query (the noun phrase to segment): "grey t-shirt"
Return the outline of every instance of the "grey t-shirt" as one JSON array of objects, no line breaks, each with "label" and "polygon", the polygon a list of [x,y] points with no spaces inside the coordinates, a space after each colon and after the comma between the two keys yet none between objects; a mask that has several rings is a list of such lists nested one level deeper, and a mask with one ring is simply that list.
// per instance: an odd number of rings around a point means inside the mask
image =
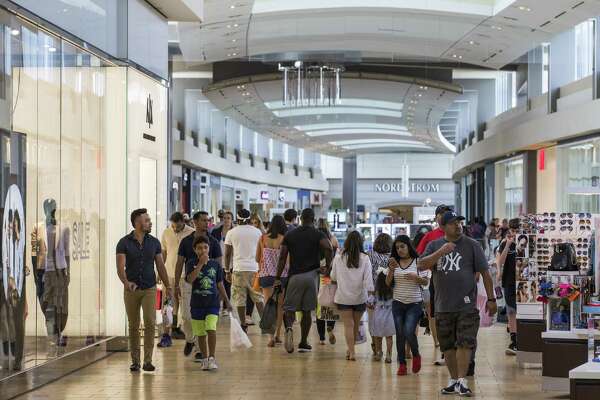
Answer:
[{"label": "grey t-shirt", "polygon": [[[440,258],[437,265],[433,267],[432,277],[435,289],[435,312],[452,312],[467,311],[476,308],[477,286],[475,280],[475,273],[487,271],[488,265],[484,252],[480,243],[464,235],[455,242],[456,247],[453,252]],[[435,252],[448,242],[444,237],[428,244],[421,257],[425,257]]]}]

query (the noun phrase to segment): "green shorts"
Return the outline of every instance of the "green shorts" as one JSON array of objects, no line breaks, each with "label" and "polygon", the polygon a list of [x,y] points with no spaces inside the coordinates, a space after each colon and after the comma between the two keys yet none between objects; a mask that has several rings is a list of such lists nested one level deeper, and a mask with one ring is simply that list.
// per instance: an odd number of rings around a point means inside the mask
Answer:
[{"label": "green shorts", "polygon": [[193,335],[198,336],[206,336],[207,331],[216,331],[218,319],[218,315],[209,314],[206,315],[204,320],[199,320],[193,319],[191,320],[192,330]]}]

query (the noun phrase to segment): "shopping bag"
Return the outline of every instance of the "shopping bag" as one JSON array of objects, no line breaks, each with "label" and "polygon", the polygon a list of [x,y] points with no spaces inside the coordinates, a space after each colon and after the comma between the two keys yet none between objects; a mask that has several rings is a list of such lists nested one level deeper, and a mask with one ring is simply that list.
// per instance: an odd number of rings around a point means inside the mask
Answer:
[{"label": "shopping bag", "polygon": [[479,311],[480,317],[480,327],[484,327],[484,328],[493,326],[494,320],[494,316],[490,316],[486,309],[487,300],[487,296],[477,295],[477,307]]},{"label": "shopping bag", "polygon": [[368,314],[364,313],[359,324],[358,335],[355,339],[355,344],[362,344],[367,342],[367,330],[366,328],[368,324]]},{"label": "shopping bag", "polygon": [[233,352],[240,350],[251,348],[252,344],[249,339],[247,335],[242,328],[239,320],[235,317],[234,313],[230,313],[230,351]]},{"label": "shopping bag", "polygon": [[170,326],[173,324],[173,310],[174,312],[173,302],[170,298],[165,303],[163,307],[162,314],[162,320],[165,325]]},{"label": "shopping bag", "polygon": [[334,307],[335,305],[334,301],[335,293],[337,288],[337,284],[331,283],[329,284],[321,284],[319,288],[318,297],[318,304],[325,307]]},{"label": "shopping bag", "polygon": [[264,307],[259,326],[264,331],[270,334],[274,334],[276,326],[278,305],[278,299],[280,291],[279,287],[274,289],[273,293],[266,303]]}]

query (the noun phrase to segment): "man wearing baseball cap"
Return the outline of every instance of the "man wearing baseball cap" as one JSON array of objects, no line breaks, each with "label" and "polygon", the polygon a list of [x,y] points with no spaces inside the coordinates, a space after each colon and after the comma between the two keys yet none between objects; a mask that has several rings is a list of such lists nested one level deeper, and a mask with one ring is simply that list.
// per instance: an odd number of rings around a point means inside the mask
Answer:
[{"label": "man wearing baseball cap", "polygon": [[[427,233],[419,243],[416,249],[419,255],[423,254],[427,245],[431,242],[444,237],[444,231],[440,228],[442,215],[447,211],[453,210],[450,206],[442,204],[437,207],[435,211],[435,219],[438,226],[437,228]],[[430,330],[436,348],[438,345],[437,331],[435,321],[435,302],[430,300],[428,312]],[[430,294],[430,299],[435,299],[435,289],[433,280],[430,280],[429,288]],[[442,357],[434,362],[434,365],[444,365],[445,361],[442,354]]]},{"label": "man wearing baseball cap", "polygon": [[440,226],[444,233],[444,237],[429,243],[418,262],[419,270],[432,270],[432,279],[435,285],[435,302],[437,331],[440,348],[444,353],[450,376],[448,385],[441,390],[441,394],[457,394],[468,397],[472,395],[466,378],[473,348],[475,348],[479,324],[479,312],[476,306],[477,287],[474,274],[481,273],[487,296],[486,311],[491,315],[496,313],[497,307],[493,289],[493,283],[483,249],[477,241],[463,235],[462,222],[465,218],[452,211],[446,211],[441,217]]},{"label": "man wearing baseball cap", "polygon": [[256,250],[260,239],[262,235],[261,231],[249,224],[251,213],[245,209],[241,209],[237,215],[238,225],[227,233],[225,240],[225,263],[224,268],[227,274],[227,278],[231,283],[231,299],[233,306],[237,308],[242,327],[246,332],[247,328],[245,321],[247,296],[251,297],[261,315],[263,310],[263,299],[262,294],[253,288],[253,283],[254,277],[258,271],[258,264],[256,261]]}]

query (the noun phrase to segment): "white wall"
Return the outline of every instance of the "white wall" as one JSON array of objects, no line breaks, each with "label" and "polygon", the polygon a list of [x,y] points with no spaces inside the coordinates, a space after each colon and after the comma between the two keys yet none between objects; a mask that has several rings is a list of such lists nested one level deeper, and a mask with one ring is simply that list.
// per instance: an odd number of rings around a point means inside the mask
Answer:
[{"label": "white wall", "polygon": [[[357,175],[359,179],[375,179],[402,178],[401,173],[400,165],[406,162],[409,166],[409,174],[411,179],[452,179],[452,166],[453,154],[419,153],[388,153],[386,154],[371,154],[359,155],[357,158]],[[342,159],[340,158],[323,155],[321,160],[323,176],[327,179],[342,179]]]}]

